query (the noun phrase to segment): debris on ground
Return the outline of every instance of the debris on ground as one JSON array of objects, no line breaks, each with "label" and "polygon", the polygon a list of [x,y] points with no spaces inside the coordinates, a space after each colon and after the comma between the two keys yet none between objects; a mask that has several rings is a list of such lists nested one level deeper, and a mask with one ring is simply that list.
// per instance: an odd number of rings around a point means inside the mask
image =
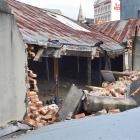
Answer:
[{"label": "debris on ground", "polygon": [[135,86],[135,90],[131,91],[130,90],[131,85],[137,85],[135,84],[136,80],[139,86],[140,72],[128,72],[123,75],[123,71],[122,74],[120,71],[120,75],[117,81],[109,82],[103,82],[102,87],[86,86],[86,89],[88,89],[88,90],[84,90],[85,96],[86,99],[83,102],[85,111],[86,111],[89,113],[93,113],[96,115],[100,114],[115,113],[129,109],[133,108],[138,106],[139,104],[135,98],[135,96],[139,94],[140,92],[140,90],[138,86],[137,87]]},{"label": "debris on ground", "polygon": [[128,90],[131,84],[139,79],[140,79],[140,72],[132,72],[127,75],[119,77],[118,81],[108,82],[103,82],[102,87],[88,86],[85,88],[89,90],[83,90],[79,89],[74,85],[73,84],[67,96],[60,109],[59,108],[56,104],[46,105],[44,106],[42,101],[40,101],[38,94],[37,80],[37,75],[32,72],[34,71],[28,70],[28,73],[27,80],[29,84],[29,90],[27,94],[27,98],[28,106],[26,115],[23,121],[21,122],[23,123],[36,128],[46,126],[50,124],[52,124],[56,122],[68,119],[78,119],[86,117],[87,115],[91,115],[95,116],[99,115],[116,113],[129,109],[133,108],[138,106],[136,101],[134,100],[133,96],[139,95],[140,89],[138,88],[132,92],[131,96],[129,95]]},{"label": "debris on ground", "polygon": [[120,113],[107,115],[103,115],[99,117],[87,117],[82,119],[60,122],[59,124],[51,125],[50,126],[39,129],[22,136],[15,140],[67,140],[65,139],[72,140],[139,140],[140,138],[139,134],[140,130],[140,125],[139,120],[140,120],[139,116],[140,112],[140,107],[133,109]]},{"label": "debris on ground", "polygon": [[23,124],[19,122],[13,122],[15,123],[11,123],[4,127],[5,128],[0,128],[0,139],[3,138],[3,139],[9,135],[11,135],[12,134],[20,131],[20,133],[25,133],[27,131],[32,129],[33,128],[25,124]]},{"label": "debris on ground", "polygon": [[[27,98],[28,104],[27,113],[23,121],[22,120],[23,125],[31,126],[30,128],[37,128],[49,125],[59,121],[75,119],[80,119],[90,115],[93,116],[112,114],[121,112],[139,106],[140,100],[139,94],[140,92],[140,87],[139,89],[140,81],[140,73],[138,72],[132,72],[118,78],[118,81],[108,82],[103,82],[102,87],[88,86],[86,86],[86,90],[79,89],[79,88],[74,85],[73,84],[69,91],[66,98],[63,103],[60,109],[59,108],[56,104],[46,105],[44,106],[38,95],[37,80],[36,81],[37,75],[32,72],[34,71],[28,70],[28,78],[27,78],[29,85],[29,89],[30,89],[27,94]],[[12,133],[21,129],[22,135],[24,131],[22,131],[23,128],[16,126],[12,126],[12,130],[11,127],[1,130],[0,136],[1,135],[2,136],[11,135],[11,132]],[[26,130],[26,126],[25,127]]]},{"label": "debris on ground", "polygon": [[137,88],[130,96],[129,89],[131,84],[139,79],[140,79],[140,72],[130,72],[126,74],[119,77],[117,81],[109,82],[103,82],[102,87],[88,86],[85,88],[89,90],[83,90],[79,89],[74,85],[73,85],[68,93],[66,98],[62,105],[63,106],[59,109],[57,105],[55,104],[44,106],[43,105],[42,101],[40,101],[37,93],[38,93],[37,83],[36,79],[37,75],[35,74],[30,70],[28,72],[28,78],[30,86],[30,90],[27,95],[29,101],[28,104],[28,110],[26,118],[24,122],[32,126],[36,127],[40,127],[48,125],[58,121],[60,121],[68,119],[77,119],[82,118],[88,115],[97,115],[108,114],[117,113],[129,109],[137,107],[138,105],[136,101],[133,97],[133,96],[137,95],[140,90]]},{"label": "debris on ground", "polygon": [[[107,81],[103,82],[102,87],[88,86],[86,86],[86,90],[83,90],[84,95],[76,86],[72,86],[68,94],[68,95],[58,113],[59,115],[59,120],[72,119],[72,118],[77,119],[82,118],[86,116],[91,115],[97,116],[97,115],[117,113],[130,109],[140,106],[138,102],[135,98],[136,95],[139,95],[140,89],[139,87],[140,83],[139,81],[140,77],[140,72],[116,72],[117,74],[119,73],[119,76],[117,81],[113,81],[109,82]],[[133,87],[131,86],[134,85]],[[130,89],[132,88],[133,90]]]},{"label": "debris on ground", "polygon": [[89,89],[88,92],[89,90],[88,94],[96,96],[109,96],[114,97],[125,98],[127,95],[128,86],[133,82],[139,79],[140,79],[140,72],[131,72],[129,76],[125,76],[119,77],[120,78],[116,81],[109,83],[111,82],[103,82],[102,87],[103,88],[100,88],[92,86],[85,86]]},{"label": "debris on ground", "polygon": [[63,120],[72,118],[73,116],[74,115],[78,113],[80,108],[80,103],[82,102],[82,98],[84,94],[81,89],[79,89],[74,85],[72,85],[72,87],[70,89],[64,102],[58,113],[59,117],[59,120]]},{"label": "debris on ground", "polygon": [[[140,72],[115,72],[115,74],[119,75],[117,81],[115,81],[116,79],[112,71],[108,71],[102,70],[101,72],[103,76],[103,78],[108,81],[106,81],[102,83],[102,87],[89,86],[85,86],[87,90],[83,90],[79,89],[74,85],[72,86],[67,95],[63,103],[59,109],[57,105],[55,104],[44,106],[43,107],[43,102],[39,100],[38,94],[37,79],[36,81],[37,75],[35,74],[30,70],[28,70],[28,78],[29,88],[31,90],[27,93],[28,101],[28,110],[27,115],[24,122],[32,126],[36,127],[40,127],[45,126],[51,123],[68,119],[77,119],[85,117],[87,115],[95,115],[105,114],[116,113],[129,109],[136,107],[137,107],[137,103],[133,97],[131,97],[137,95],[140,90],[140,89],[135,90],[130,97],[130,91],[129,89],[131,84],[135,81],[139,79],[140,79]],[[35,51],[33,47],[29,45],[27,49],[29,59],[30,58],[34,58],[36,56]]]},{"label": "debris on ground", "polygon": [[75,114],[74,119],[78,119],[83,118],[86,116],[85,113],[81,113],[76,115]]},{"label": "debris on ground", "polygon": [[41,102],[38,96],[37,80],[35,78],[38,76],[35,74],[30,70],[28,72],[28,78],[30,87],[30,91],[27,93],[28,103],[27,116],[26,116],[24,121],[23,122],[29,125],[36,127],[40,127],[45,126],[49,124],[51,124],[57,121],[57,119],[56,115],[59,109],[57,105],[55,104],[48,105],[44,106],[43,105],[42,100]]},{"label": "debris on ground", "polygon": [[125,99],[116,97],[102,96],[96,96],[86,95],[85,99],[83,101],[83,107],[85,111],[85,112],[90,113],[95,113],[103,109],[106,109],[107,111],[108,112],[113,109],[120,109],[120,111],[123,111],[134,108],[138,106],[136,101],[131,97]]}]

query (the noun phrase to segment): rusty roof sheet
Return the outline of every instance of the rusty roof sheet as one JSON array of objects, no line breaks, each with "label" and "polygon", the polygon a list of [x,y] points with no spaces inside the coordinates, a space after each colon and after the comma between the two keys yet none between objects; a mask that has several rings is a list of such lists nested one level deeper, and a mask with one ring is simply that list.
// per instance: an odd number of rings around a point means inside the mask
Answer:
[{"label": "rusty roof sheet", "polygon": [[[95,30],[90,31],[79,25],[72,20],[62,15],[59,15],[50,13],[46,10],[36,7],[26,4],[13,0],[7,0],[8,4],[11,9],[11,11],[15,16],[17,23],[18,26],[26,43],[30,44],[45,45],[48,40],[49,39],[54,40],[58,40],[62,43],[66,43],[78,45],[92,46],[96,43],[100,41],[102,41],[105,43],[101,46],[107,50],[118,51],[123,50],[122,46],[112,39]],[[62,22],[65,21],[65,23]]]},{"label": "rusty roof sheet", "polygon": [[105,35],[109,37],[110,37],[116,41],[120,43],[126,42],[128,38],[131,38],[135,36],[135,30],[137,25],[138,29],[138,33],[137,36],[140,36],[140,30],[139,32],[140,24],[140,20],[138,19],[131,19],[129,20],[125,20],[113,21],[98,25],[94,25],[92,26],[92,30],[93,30],[97,29],[95,30],[99,31]]}]

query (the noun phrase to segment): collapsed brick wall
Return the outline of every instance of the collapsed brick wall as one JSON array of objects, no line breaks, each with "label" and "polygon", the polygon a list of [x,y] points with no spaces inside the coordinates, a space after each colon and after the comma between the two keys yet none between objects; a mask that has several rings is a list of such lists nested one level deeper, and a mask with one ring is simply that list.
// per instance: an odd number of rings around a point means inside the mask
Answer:
[{"label": "collapsed brick wall", "polygon": [[[28,69],[27,83],[28,83],[27,101],[27,113],[25,117],[23,122],[34,127],[40,127],[48,125],[53,123],[57,121],[57,119],[56,115],[59,109],[57,105],[55,104],[43,106],[43,102],[41,100],[40,102],[39,95],[38,97],[39,91],[37,85],[37,76],[33,71]],[[28,56],[29,59],[33,59],[35,56],[34,47],[32,46],[28,46],[27,50]]]}]

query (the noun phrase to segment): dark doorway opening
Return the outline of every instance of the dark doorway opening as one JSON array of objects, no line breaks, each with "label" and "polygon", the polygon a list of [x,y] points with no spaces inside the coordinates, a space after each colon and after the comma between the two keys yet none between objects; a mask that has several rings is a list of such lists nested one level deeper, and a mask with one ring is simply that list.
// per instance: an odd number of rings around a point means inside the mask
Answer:
[{"label": "dark doorway opening", "polygon": [[111,70],[114,71],[121,71],[119,72],[123,71],[123,55],[119,55],[119,56],[111,59]]}]

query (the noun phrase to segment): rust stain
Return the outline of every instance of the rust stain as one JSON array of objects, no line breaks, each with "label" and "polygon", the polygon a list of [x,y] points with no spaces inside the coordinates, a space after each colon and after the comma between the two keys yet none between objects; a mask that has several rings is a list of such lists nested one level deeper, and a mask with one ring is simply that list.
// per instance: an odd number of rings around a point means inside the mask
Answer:
[{"label": "rust stain", "polygon": [[[121,43],[126,42],[128,38],[133,38],[135,34],[135,30],[137,25],[138,29],[140,28],[140,20],[138,19],[131,19],[129,20],[125,20],[113,21],[109,22],[99,25],[92,25],[91,30],[95,30],[95,29],[100,32],[109,37],[110,37],[119,43]],[[139,36],[140,33],[138,33]],[[138,31],[139,32],[139,29]]]},{"label": "rust stain", "polygon": [[[121,47],[119,43],[110,38],[96,30],[88,31],[90,32],[84,31],[80,31],[70,27],[67,25],[54,18],[49,15],[47,10],[36,7],[26,4],[19,2],[15,0],[7,0],[9,6],[16,19],[17,23],[18,26],[23,36],[23,40],[24,40],[30,44],[31,43],[32,44],[33,42],[38,45],[37,43],[40,42],[47,42],[49,37],[51,39],[56,39],[63,43],[71,43],[76,45],[77,44],[90,46],[96,44],[97,42],[102,41],[104,42],[103,47],[110,48],[115,48],[115,50],[120,49]],[[75,24],[78,25],[76,22],[62,15],[58,15],[69,20]]]}]

